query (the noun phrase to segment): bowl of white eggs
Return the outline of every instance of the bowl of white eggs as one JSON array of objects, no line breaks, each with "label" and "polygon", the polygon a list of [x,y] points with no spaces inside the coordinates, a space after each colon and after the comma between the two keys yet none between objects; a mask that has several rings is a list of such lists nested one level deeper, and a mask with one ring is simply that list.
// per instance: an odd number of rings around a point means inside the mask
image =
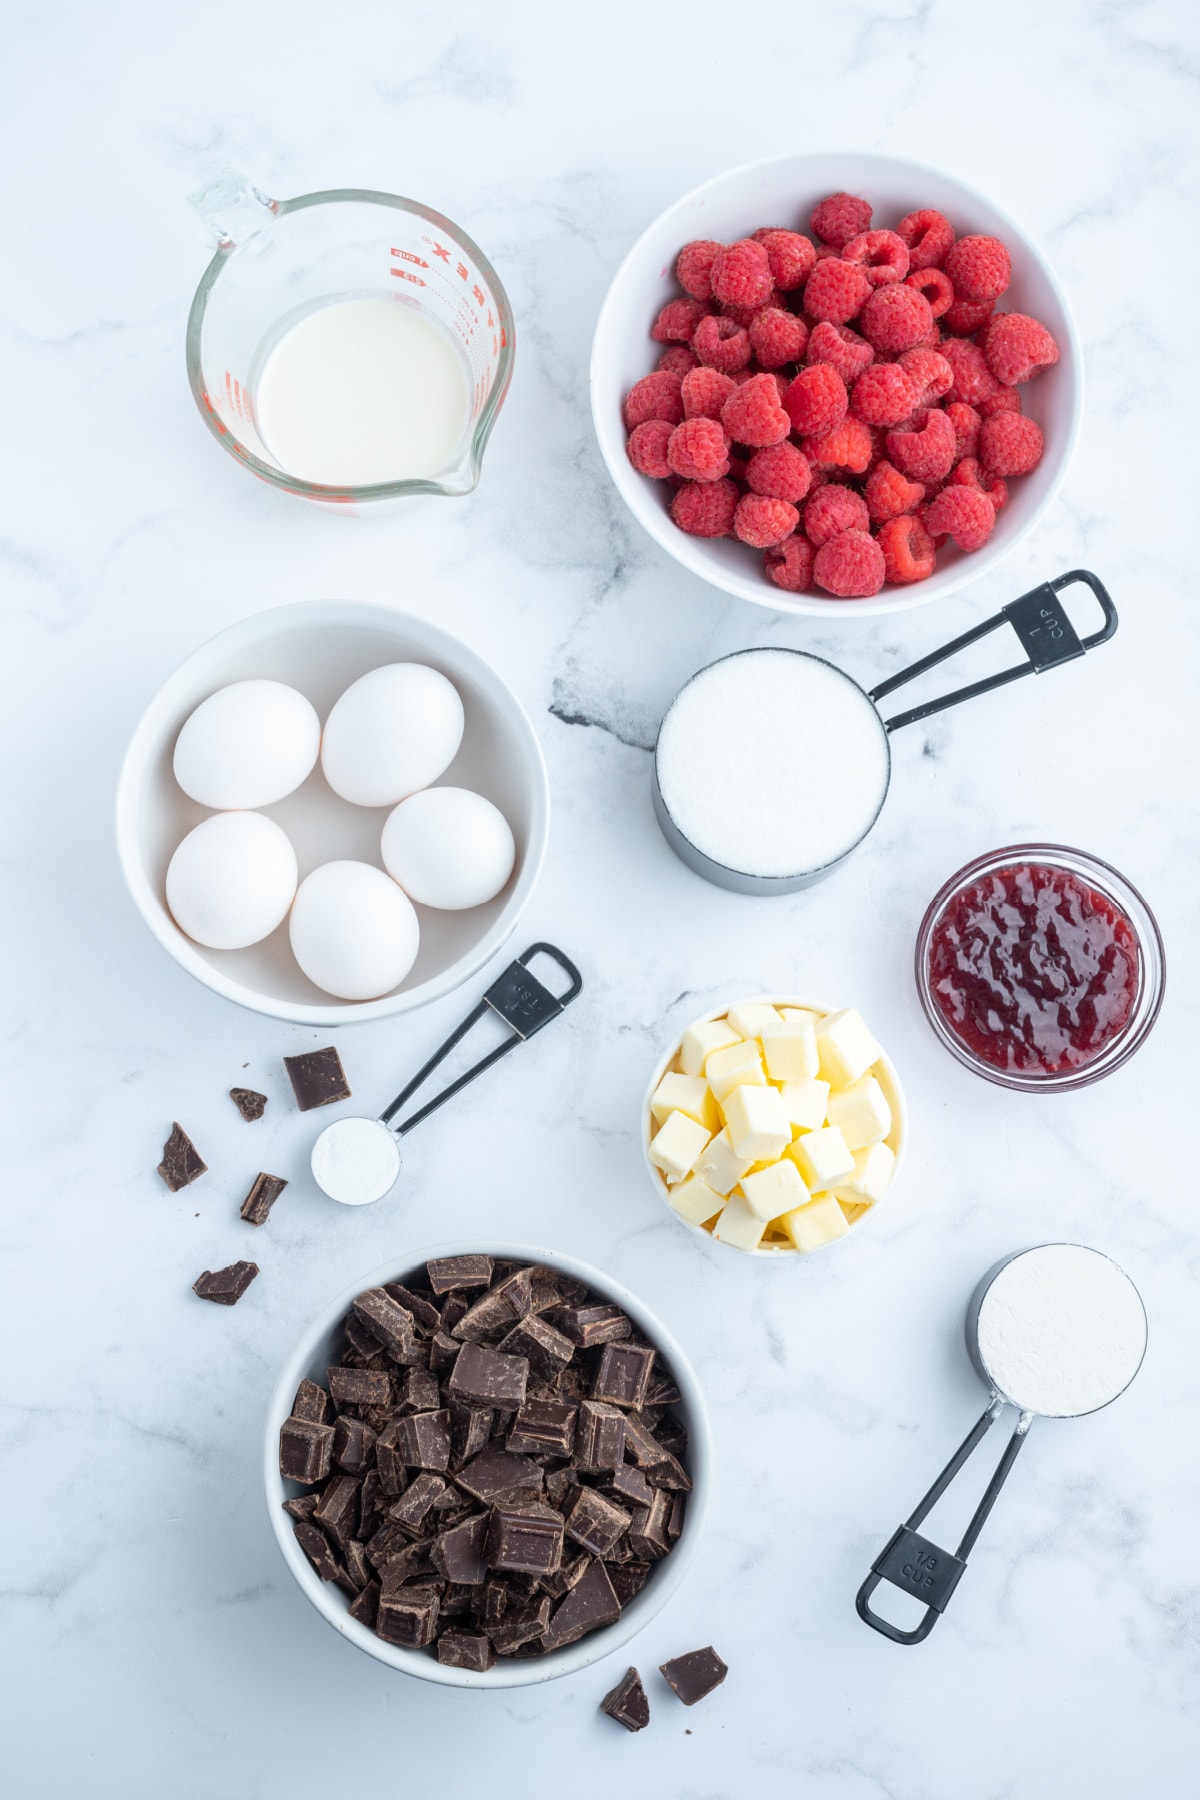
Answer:
[{"label": "bowl of white eggs", "polygon": [[388,607],[349,601],[314,601],[260,612],[226,630],[195,651],[160,688],[134,730],[118,783],[116,823],[120,864],[135,904],[156,938],[182,967],[211,990],[263,1014],[306,1025],[344,1024],[408,1012],[452,991],[482,968],[506,941],[529,901],[544,859],[549,825],[549,783],[531,721],[508,686],[477,653],[436,626]]}]

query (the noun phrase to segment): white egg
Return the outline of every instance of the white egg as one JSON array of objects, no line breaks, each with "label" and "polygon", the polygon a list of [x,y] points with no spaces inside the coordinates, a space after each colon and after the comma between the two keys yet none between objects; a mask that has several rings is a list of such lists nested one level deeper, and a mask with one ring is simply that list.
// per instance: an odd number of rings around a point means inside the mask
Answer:
[{"label": "white egg", "polygon": [[303,972],[318,988],[339,998],[354,1001],[373,999],[389,992],[405,978],[416,959],[420,936],[417,916],[408,898],[382,870],[358,861],[344,860],[327,863],[312,871],[301,884],[292,908],[290,930],[292,950]]},{"label": "white egg", "polygon": [[437,909],[460,910],[475,907],[494,897],[509,879],[515,862],[515,844],[512,831],[502,813],[483,796],[459,787],[438,787],[415,794],[396,807],[385,822],[381,842],[382,859],[389,874],[415,902]]},{"label": "white egg", "polygon": [[452,683],[437,670],[417,663],[395,663],[374,669],[351,685],[337,700],[326,721],[321,752],[324,777],[337,795],[360,806],[390,806],[437,780],[453,761],[463,737],[464,713],[461,698]]},{"label": "white egg", "polygon": [[296,854],[288,837],[274,821],[252,810],[216,814],[199,824],[183,839],[172,857],[166,874],[166,898],[172,917],[189,938],[211,949],[234,949],[253,945],[269,935],[284,919],[296,893],[298,874]]},{"label": "white egg", "polygon": [[299,787],[316,764],[320,746],[320,719],[310,702],[298,691],[278,681],[255,679],[234,683],[213,693],[196,708],[183,725],[175,745],[173,765],[176,780],[185,793],[203,805],[222,810],[260,808],[278,801]]}]

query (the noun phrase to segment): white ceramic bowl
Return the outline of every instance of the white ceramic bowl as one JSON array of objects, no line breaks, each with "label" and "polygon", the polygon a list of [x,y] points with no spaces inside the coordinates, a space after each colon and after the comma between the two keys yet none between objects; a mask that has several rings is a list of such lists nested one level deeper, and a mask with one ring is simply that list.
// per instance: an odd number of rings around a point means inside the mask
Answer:
[{"label": "white ceramic bowl", "polygon": [[[678,1224],[720,1252],[770,1259],[776,1262],[805,1260],[810,1253],[803,1253],[790,1246],[770,1244],[748,1251],[722,1242],[701,1226],[690,1222],[671,1206],[666,1178],[648,1156],[653,1130],[650,1101],[664,1075],[670,1070],[680,1052],[683,1036],[696,1024],[725,1017],[732,1007],[755,1003],[811,1010],[822,1014],[837,1010],[810,998],[775,993],[753,995],[731,1000],[690,1021],[660,1058],[653,1071],[643,1099],[640,1126],[644,1163],[656,1194]],[[850,1238],[882,1207],[890,1201],[907,1147],[908,1129],[908,1106],[895,1066],[886,1053],[882,1053],[875,1071],[892,1111],[892,1129],[885,1140],[896,1156],[891,1180],[882,1200],[871,1206],[851,1227]]]},{"label": "white ceramic bowl", "polygon": [[[263,1449],[263,1476],[269,1518],[285,1562],[308,1600],[347,1641],[399,1672],[450,1687],[488,1689],[529,1686],[577,1672],[618,1650],[657,1614],[685,1578],[697,1550],[709,1504],[712,1476],[712,1452],[706,1409],[699,1382],[684,1352],[662,1322],[623,1285],[581,1260],[543,1247],[503,1242],[459,1242],[422,1249],[370,1271],[332,1300],[311,1324],[282,1369],[268,1406]],[[338,1328],[355,1296],[386,1281],[403,1280],[428,1259],[482,1251],[499,1258],[543,1264],[584,1282],[607,1300],[620,1306],[667,1359],[683,1398],[678,1409],[688,1433],[687,1467],[694,1487],[687,1500],[682,1534],[670,1554],[655,1566],[643,1589],[629,1602],[618,1621],[561,1650],[533,1659],[500,1658],[491,1670],[477,1672],[440,1664],[431,1653],[392,1646],[349,1615],[346,1595],[319,1579],[296,1540],[282,1501],[305,1490],[279,1475],[278,1435],[302,1378],[324,1382],[339,1343]]]},{"label": "white ceramic bowl", "polygon": [[[1043,253],[1020,226],[986,197],[946,172],[893,157],[859,152],[792,153],[730,170],[686,195],[658,217],[633,245],[613,280],[596,323],[590,373],[593,420],[602,453],[618,492],[642,527],[680,564],[721,590],[781,613],[864,618],[903,611],[946,596],[993,569],[1036,525],[1061,485],[1079,431],[1083,394],[1081,347],[1065,293]],[[626,454],[621,402],[635,381],[654,367],[661,347],[648,334],[661,304],[680,293],[672,272],[677,252],[689,240],[704,236],[728,243],[763,225],[784,225],[808,232],[807,218],[818,198],[839,189],[864,195],[875,207],[875,224],[890,226],[914,207],[944,210],[958,232],[1000,235],[1012,253],[1013,279],[1000,308],[1028,312],[1046,324],[1061,347],[1059,364],[1021,389],[1024,409],[1045,431],[1044,459],[1034,473],[1011,481],[1008,501],[985,548],[967,556],[948,544],[932,577],[913,586],[885,587],[875,597],[844,600],[814,592],[792,596],[774,586],[764,572],[761,554],[731,540],[706,540],[686,535],[673,524],[667,509],[669,487],[635,472]]]},{"label": "white ceramic bowl", "polygon": [[[134,902],[156,938],[183,968],[215,992],[266,1015],[301,1024],[340,1025],[405,1013],[449,993],[481,969],[508,939],[532,894],[546,853],[550,795],[541,750],[529,718],[510,689],[476,651],[432,624],[387,607],[352,601],[312,601],[265,611],[239,622],[202,645],[164,682],[135,729],[119,778],[116,809],[117,853]],[[182,793],[172,777],[172,752],[181,725],[199,701],[228,682],[266,676],[294,685],[312,701],[323,721],[337,696],[357,677],[378,665],[401,660],[421,661],[440,670],[457,686],[464,703],[466,723],[462,746],[441,782],[476,789],[496,804],[512,827],[518,850],[513,875],[494,901],[461,913],[418,908],[422,941],[415,965],[398,989],[381,998],[351,1004],[331,998],[308,981],[291,955],[286,921],[262,943],[237,951],[213,951],[190,941],[175,924],[165,901],[165,874],[171,855],[185,834],[209,813]],[[318,766],[299,790],[264,811],[284,828],[296,848],[302,878],[317,865],[343,856],[380,866],[380,833],[389,808],[358,808],[338,799],[327,786]]]}]

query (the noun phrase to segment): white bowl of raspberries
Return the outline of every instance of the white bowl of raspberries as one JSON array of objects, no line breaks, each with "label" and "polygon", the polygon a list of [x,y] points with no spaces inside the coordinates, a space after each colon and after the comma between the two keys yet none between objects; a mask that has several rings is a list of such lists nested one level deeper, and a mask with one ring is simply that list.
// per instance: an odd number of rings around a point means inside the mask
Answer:
[{"label": "white bowl of raspberries", "polygon": [[1047,260],[1018,225],[978,192],[936,169],[882,155],[832,153],[782,156],[729,171],[683,197],[649,226],[617,270],[596,325],[590,372],[594,426],[610,474],[627,505],[651,536],[686,568],[729,593],[780,611],[880,615],[943,597],[996,565],[1037,523],[1064,479],[1082,411],[1082,355],[1066,297]]}]

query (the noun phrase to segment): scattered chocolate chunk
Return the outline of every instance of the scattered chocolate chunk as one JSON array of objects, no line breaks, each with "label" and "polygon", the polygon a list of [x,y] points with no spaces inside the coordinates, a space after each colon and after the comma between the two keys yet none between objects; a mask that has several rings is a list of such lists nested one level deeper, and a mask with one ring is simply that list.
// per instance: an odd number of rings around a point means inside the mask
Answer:
[{"label": "scattered chocolate chunk", "polygon": [[337,1049],[330,1046],[323,1049],[283,1058],[299,1110],[307,1111],[350,1098],[351,1093]]},{"label": "scattered chocolate chunk", "polygon": [[616,1622],[621,1613],[621,1607],[604,1564],[594,1560],[581,1579],[560,1602],[542,1639],[544,1648],[549,1652],[574,1642],[592,1630]]},{"label": "scattered chocolate chunk", "polygon": [[485,1255],[462,1255],[431,1260],[426,1264],[426,1269],[429,1286],[435,1294],[441,1295],[457,1289],[487,1287],[491,1282],[494,1264],[492,1257]]},{"label": "scattered chocolate chunk", "polygon": [[691,1706],[705,1697],[724,1681],[727,1673],[727,1666],[712,1647],[708,1646],[671,1660],[660,1666],[660,1671],[670,1687],[683,1704]]},{"label": "scattered chocolate chunk", "polygon": [[518,1407],[524,1403],[529,1372],[529,1364],[527,1358],[507,1354],[469,1342],[464,1344],[455,1360],[447,1385],[448,1392],[454,1398],[486,1405]]},{"label": "scattered chocolate chunk", "polygon": [[533,1454],[545,1452],[564,1457],[571,1455],[578,1415],[578,1407],[564,1402],[532,1400],[519,1409],[507,1439],[507,1449],[513,1452]]},{"label": "scattered chocolate chunk", "polygon": [[480,1513],[473,1515],[454,1527],[439,1534],[431,1548],[433,1566],[451,1582],[476,1587],[485,1581],[487,1574],[485,1546],[489,1523],[489,1515]]},{"label": "scattered chocolate chunk", "polygon": [[648,1725],[650,1716],[648,1698],[636,1667],[630,1667],[620,1682],[606,1695],[601,1703],[601,1710],[631,1732],[639,1731]]},{"label": "scattered chocolate chunk", "polygon": [[377,1434],[365,1421],[345,1413],[336,1420],[333,1454],[333,1461],[347,1473],[361,1476],[365,1472],[373,1454]]},{"label": "scattered chocolate chunk", "polygon": [[422,1648],[433,1642],[439,1609],[439,1597],[435,1589],[422,1586],[404,1586],[390,1593],[385,1581],[381,1591],[375,1628],[378,1636],[395,1645],[412,1649]]},{"label": "scattered chocolate chunk", "polygon": [[206,1172],[207,1167],[187,1134],[178,1123],[174,1121],[171,1133],[164,1145],[162,1160],[157,1167],[157,1172],[171,1192],[177,1192],[194,1182],[201,1175]]},{"label": "scattered chocolate chunk", "polygon": [[592,1389],[592,1399],[634,1409],[640,1408],[646,1398],[655,1354],[652,1348],[631,1343],[609,1343],[604,1347]]},{"label": "scattered chocolate chunk", "polygon": [[574,1460],[580,1470],[593,1471],[613,1469],[619,1466],[624,1456],[627,1421],[625,1415],[616,1407],[603,1403],[584,1401],[579,1408]]},{"label": "scattered chocolate chunk", "polygon": [[437,1658],[440,1663],[476,1671],[483,1671],[492,1667],[496,1659],[496,1652],[492,1641],[485,1635],[451,1629],[442,1633],[437,1641]]},{"label": "scattered chocolate chunk", "polygon": [[563,1306],[557,1309],[552,1321],[562,1333],[581,1347],[587,1348],[613,1341],[630,1338],[633,1324],[618,1306],[612,1304]]},{"label": "scattered chocolate chunk", "polygon": [[260,1271],[255,1262],[240,1261],[214,1272],[204,1271],[193,1285],[193,1291],[201,1298],[225,1306],[235,1306]]},{"label": "scattered chocolate chunk", "polygon": [[566,1534],[585,1549],[600,1557],[606,1557],[631,1523],[631,1513],[608,1500],[596,1489],[581,1488],[565,1521]]},{"label": "scattered chocolate chunk", "polygon": [[288,1184],[285,1179],[261,1171],[256,1177],[249,1192],[240,1209],[241,1219],[258,1227],[265,1224],[273,1204]]},{"label": "scattered chocolate chunk", "polygon": [[332,1414],[331,1398],[326,1390],[305,1377],[301,1382],[296,1392],[291,1411],[291,1418],[326,1423]]},{"label": "scattered chocolate chunk", "polygon": [[280,1473],[286,1478],[307,1485],[326,1479],[330,1471],[335,1430],[333,1426],[312,1420],[291,1417],[284,1422],[280,1432]]},{"label": "scattered chocolate chunk", "polygon": [[328,1369],[328,1376],[330,1392],[336,1405],[386,1406],[391,1398],[391,1379],[386,1370],[356,1368],[339,1366]]},{"label": "scattered chocolate chunk", "polygon": [[486,1560],[490,1568],[497,1571],[520,1571],[542,1575],[553,1574],[561,1564],[564,1527],[563,1517],[551,1508],[540,1504],[522,1506],[498,1505],[491,1512],[485,1547]]},{"label": "scattered chocolate chunk", "polygon": [[374,1630],[376,1624],[381,1590],[381,1583],[373,1578],[351,1604],[349,1609],[350,1616],[370,1629]]},{"label": "scattered chocolate chunk", "polygon": [[423,1412],[410,1415],[400,1421],[397,1442],[399,1452],[406,1466],[443,1472],[449,1468],[451,1442],[450,1415],[447,1409],[434,1412]]},{"label": "scattered chocolate chunk", "polygon": [[246,1088],[235,1087],[230,1090],[230,1097],[244,1120],[249,1123],[262,1119],[267,1103],[267,1096]]}]

